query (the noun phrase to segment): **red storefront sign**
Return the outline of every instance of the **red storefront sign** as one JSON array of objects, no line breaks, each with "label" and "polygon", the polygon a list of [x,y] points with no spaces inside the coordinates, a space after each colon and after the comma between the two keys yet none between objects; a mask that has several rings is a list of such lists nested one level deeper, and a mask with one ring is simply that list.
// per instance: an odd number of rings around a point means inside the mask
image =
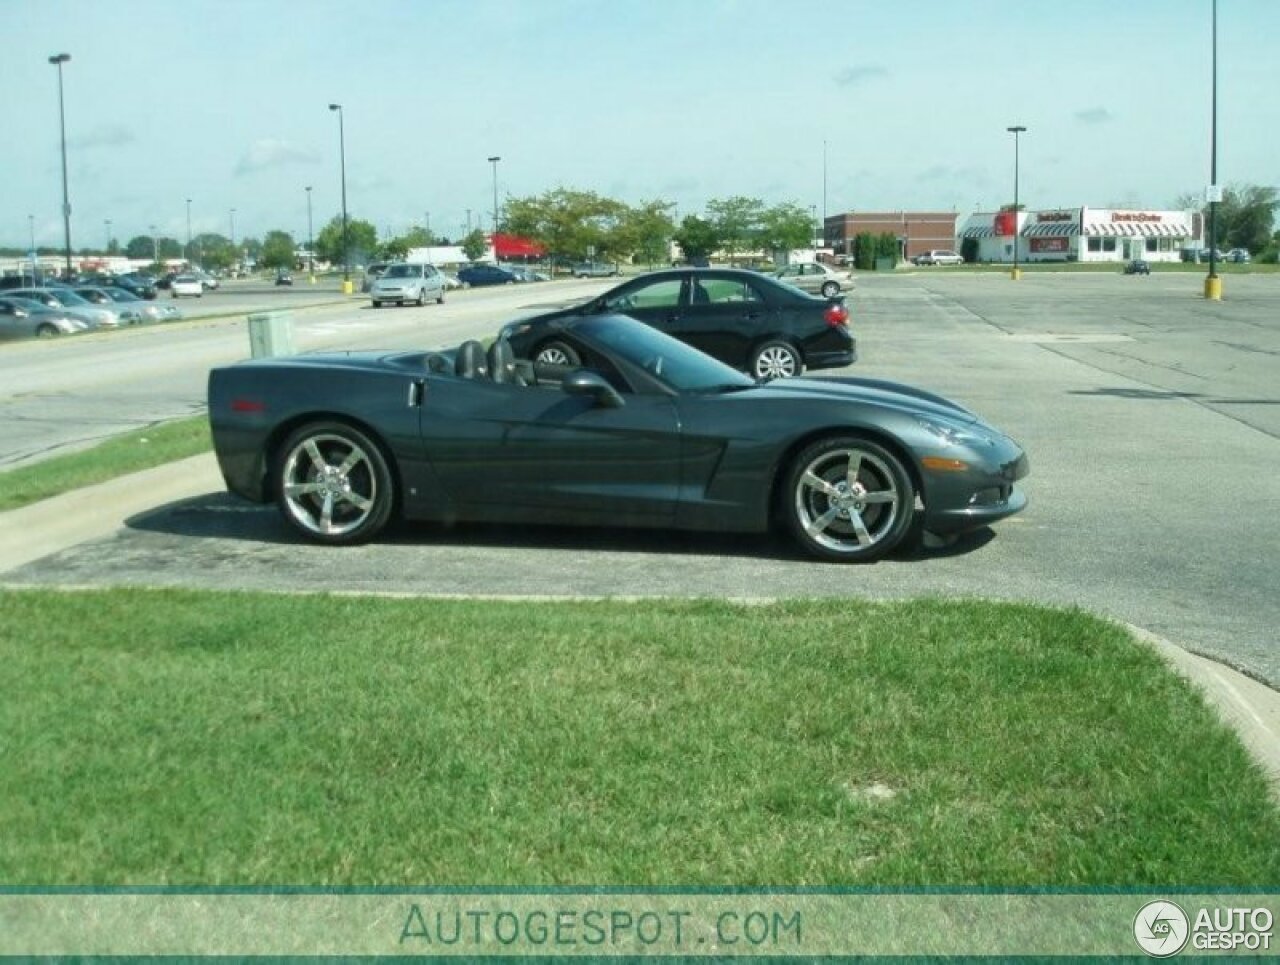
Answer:
[{"label": "red storefront sign", "polygon": [[1065,253],[1069,251],[1069,237],[1034,237],[1029,239],[1029,251],[1037,253]]}]

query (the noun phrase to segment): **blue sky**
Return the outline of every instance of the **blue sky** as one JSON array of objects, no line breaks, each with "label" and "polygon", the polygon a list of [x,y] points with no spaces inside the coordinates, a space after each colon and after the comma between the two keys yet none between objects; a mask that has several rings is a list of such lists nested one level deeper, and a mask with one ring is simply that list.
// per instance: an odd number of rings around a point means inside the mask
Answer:
[{"label": "blue sky", "polygon": [[[915,0],[911,3],[718,0],[382,0],[335,2],[0,0],[0,35],[6,39],[6,128],[23,136],[7,141],[0,197],[0,244],[26,245],[31,214],[38,244],[62,244],[56,72],[46,57],[65,50],[73,56],[64,71],[74,246],[104,243],[107,218],[121,242],[150,228],[183,239],[189,196],[194,231],[229,232],[233,207],[237,238],[281,228],[306,238],[306,185],[311,185],[317,228],[340,209],[338,123],[328,103],[344,104],[349,210],[396,234],[429,217],[433,230],[453,237],[492,208],[491,155],[499,155],[499,195],[528,196],[561,186],[592,190],[633,203],[655,198],[677,202],[680,215],[701,211],[707,199],[741,194],[823,208],[823,142],[827,142],[826,210],[987,209],[1012,199],[1012,123],[1028,127],[1021,140],[1021,200],[1032,207],[1091,205],[1161,208],[1208,183],[1210,126],[1210,0]],[[1280,0],[1219,0],[1219,180],[1228,183],[1280,183],[1273,138],[1280,130],[1280,74],[1273,51],[1280,32]]]}]

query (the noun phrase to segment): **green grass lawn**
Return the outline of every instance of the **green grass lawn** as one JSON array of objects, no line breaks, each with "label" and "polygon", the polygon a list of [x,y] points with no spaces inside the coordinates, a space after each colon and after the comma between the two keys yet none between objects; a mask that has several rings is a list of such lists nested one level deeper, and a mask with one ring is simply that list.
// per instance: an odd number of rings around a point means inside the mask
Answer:
[{"label": "green grass lawn", "polygon": [[7,683],[0,709],[0,876],[6,884],[664,884],[1271,885],[1280,880],[1280,819],[1262,777],[1235,739],[1153,653],[1113,626],[1081,613],[991,603],[821,601],[749,606],[716,602],[566,603],[412,600],[115,589],[89,592],[7,591],[1,596],[0,655]]},{"label": "green grass lawn", "polygon": [[0,473],[0,511],[13,509],[75,489],[207,451],[212,447],[207,417],[201,416],[161,423],[111,438],[89,449],[56,457]]}]

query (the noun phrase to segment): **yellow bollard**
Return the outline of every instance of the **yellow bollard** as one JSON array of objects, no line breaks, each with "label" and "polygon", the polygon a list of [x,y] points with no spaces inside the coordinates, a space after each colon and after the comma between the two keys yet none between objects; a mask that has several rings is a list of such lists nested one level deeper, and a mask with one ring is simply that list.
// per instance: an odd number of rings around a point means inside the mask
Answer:
[{"label": "yellow bollard", "polygon": [[354,283],[349,279],[342,281],[342,294],[347,295],[353,294],[354,288]]},{"label": "yellow bollard", "polygon": [[1207,276],[1204,283],[1204,297],[1209,300],[1222,300],[1222,280],[1220,276]]},{"label": "yellow bollard", "polygon": [[1012,269],[1010,273],[1011,280],[1017,281],[1021,279],[1022,275],[1022,269]]},{"label": "yellow bollard", "polygon": [[315,283],[316,285],[316,277],[313,273],[309,277],[310,284],[314,285]]}]

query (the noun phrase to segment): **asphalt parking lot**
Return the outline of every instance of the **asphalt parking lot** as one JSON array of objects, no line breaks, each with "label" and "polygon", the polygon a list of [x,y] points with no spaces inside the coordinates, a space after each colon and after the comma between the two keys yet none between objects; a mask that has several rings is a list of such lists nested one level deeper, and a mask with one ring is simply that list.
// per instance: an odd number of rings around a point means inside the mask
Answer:
[{"label": "asphalt parking lot", "polygon": [[1028,275],[1015,284],[1004,275],[922,271],[865,279],[850,300],[862,356],[853,373],[893,378],[929,387],[968,404],[1025,444],[1032,461],[1027,512],[949,548],[900,556],[873,566],[849,567],[809,562],[783,539],[525,528],[405,526],[375,545],[337,550],[302,543],[269,508],[247,505],[216,490],[137,516],[119,534],[36,561],[4,576],[13,583],[136,584],[438,594],[817,597],[963,595],[1075,605],[1139,625],[1193,650],[1215,656],[1276,686],[1280,683],[1280,595],[1276,548],[1280,541],[1280,277],[1230,277],[1222,304],[1200,299],[1200,275]]}]

